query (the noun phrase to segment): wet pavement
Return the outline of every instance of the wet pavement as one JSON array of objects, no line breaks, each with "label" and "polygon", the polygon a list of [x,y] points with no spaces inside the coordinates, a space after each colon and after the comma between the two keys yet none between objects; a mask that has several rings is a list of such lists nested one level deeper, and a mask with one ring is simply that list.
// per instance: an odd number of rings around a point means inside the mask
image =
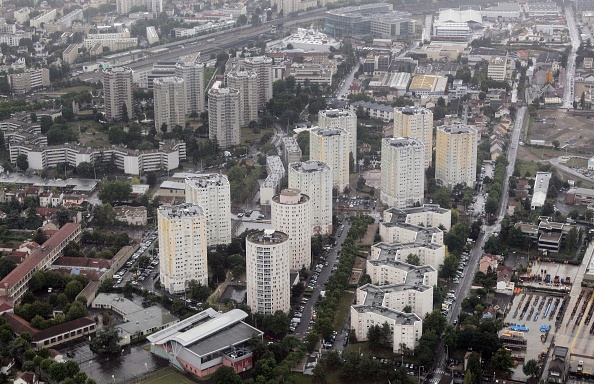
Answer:
[{"label": "wet pavement", "polygon": [[168,366],[168,362],[151,354],[149,350],[149,343],[136,345],[132,347],[124,347],[122,355],[100,356],[91,352],[87,343],[81,343],[62,351],[66,357],[66,352],[74,353],[73,359],[79,363],[80,369],[97,382],[97,384],[101,384],[126,381],[133,378]]}]

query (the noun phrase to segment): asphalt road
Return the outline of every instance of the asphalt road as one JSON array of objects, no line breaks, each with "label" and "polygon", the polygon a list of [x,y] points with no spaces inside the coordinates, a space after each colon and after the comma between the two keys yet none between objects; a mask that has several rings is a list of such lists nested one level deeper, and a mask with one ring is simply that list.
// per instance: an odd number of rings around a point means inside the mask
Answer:
[{"label": "asphalt road", "polygon": [[338,259],[338,254],[350,228],[350,224],[348,221],[344,220],[342,224],[344,227],[340,236],[336,236],[336,246],[331,248],[326,256],[326,260],[329,266],[325,266],[320,273],[311,296],[308,300],[307,304],[304,305],[304,309],[301,321],[294,332],[297,337],[305,337],[309,331],[307,331],[312,315],[312,310],[319,297],[320,292],[324,290],[324,286],[330,277],[332,268]]},{"label": "asphalt road", "polygon": [[568,57],[566,68],[565,85],[562,108],[573,108],[573,102],[575,98],[574,91],[575,66],[576,58],[576,53],[581,43],[579,30],[576,24],[573,8],[571,5],[565,5],[565,15],[571,39],[571,51]]}]

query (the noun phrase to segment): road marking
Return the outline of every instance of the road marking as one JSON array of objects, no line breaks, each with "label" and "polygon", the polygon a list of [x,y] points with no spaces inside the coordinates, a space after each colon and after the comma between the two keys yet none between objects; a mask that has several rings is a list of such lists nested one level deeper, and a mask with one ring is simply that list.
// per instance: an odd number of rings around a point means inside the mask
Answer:
[{"label": "road marking", "polygon": [[[581,333],[583,327],[585,323],[585,320],[582,316],[582,319],[580,319],[580,325],[579,325],[577,333],[574,335],[573,340],[571,344],[570,351],[571,353],[574,349],[574,346],[579,337],[578,337]],[[594,299],[594,295],[592,295],[584,312],[584,314],[587,314],[589,309],[592,304],[592,302]]]}]

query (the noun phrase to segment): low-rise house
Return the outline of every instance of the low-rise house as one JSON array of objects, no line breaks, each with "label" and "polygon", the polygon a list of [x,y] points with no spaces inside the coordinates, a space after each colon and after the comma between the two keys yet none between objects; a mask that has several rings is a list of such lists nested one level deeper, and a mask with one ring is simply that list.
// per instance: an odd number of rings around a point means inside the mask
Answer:
[{"label": "low-rise house", "polygon": [[65,207],[77,207],[81,205],[83,203],[84,199],[82,196],[78,195],[64,195],[62,201],[62,205]]},{"label": "low-rise house", "polygon": [[113,208],[115,215],[115,219],[119,221],[123,222],[129,225],[134,225],[143,226],[147,224],[147,211],[146,207],[142,206],[137,207],[129,206],[118,206]]},{"label": "low-rise house", "polygon": [[0,370],[1,373],[6,375],[7,374],[9,373],[12,368],[15,364],[15,359],[9,356],[2,359],[2,366]]},{"label": "low-rise house", "polygon": [[482,273],[486,274],[488,271],[490,267],[491,271],[496,271],[496,270],[498,266],[498,259],[495,255],[485,254],[481,259],[479,265],[479,269]]},{"label": "low-rise house", "polygon": [[39,379],[35,373],[31,372],[23,372],[19,374],[18,374],[13,382],[15,384],[37,384],[39,383]]},{"label": "low-rise house", "polygon": [[39,201],[40,207],[46,208],[51,206],[52,193],[50,192],[44,192],[39,195]]}]

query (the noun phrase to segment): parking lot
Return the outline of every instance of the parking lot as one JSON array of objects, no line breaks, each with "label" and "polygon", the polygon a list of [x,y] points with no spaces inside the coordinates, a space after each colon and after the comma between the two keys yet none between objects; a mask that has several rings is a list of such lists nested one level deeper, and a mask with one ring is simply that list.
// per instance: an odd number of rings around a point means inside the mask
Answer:
[{"label": "parking lot", "polygon": [[[143,237],[142,242],[138,250],[134,253],[130,259],[120,270],[116,272],[112,278],[116,287],[123,287],[128,281],[133,285],[139,285],[150,291],[154,290],[154,283],[158,281],[159,269],[159,258],[154,246],[157,239],[157,230],[151,230]],[[141,256],[145,256],[148,258],[140,261],[147,261],[141,266],[138,260]],[[135,267],[136,271],[132,272]]]},{"label": "parking lot", "polygon": [[505,348],[511,351],[511,354],[517,365],[512,370],[512,379],[525,381],[527,377],[522,370],[523,363],[531,359],[539,360],[546,356],[555,334],[555,322],[561,318],[566,296],[561,293],[557,294],[551,293],[524,292],[515,296],[504,320],[504,328],[499,335]]}]

